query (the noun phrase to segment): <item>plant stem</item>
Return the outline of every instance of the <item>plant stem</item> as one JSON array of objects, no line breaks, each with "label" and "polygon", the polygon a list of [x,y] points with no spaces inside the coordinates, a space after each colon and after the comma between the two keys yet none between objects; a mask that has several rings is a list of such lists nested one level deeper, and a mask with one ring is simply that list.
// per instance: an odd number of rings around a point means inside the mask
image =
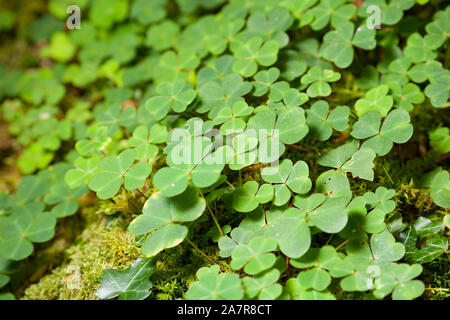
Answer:
[{"label": "plant stem", "polygon": [[227,180],[224,181],[228,184],[228,185],[234,189],[237,189]]},{"label": "plant stem", "polygon": [[382,166],[384,171],[392,184],[394,185],[394,183],[389,174],[383,164]]},{"label": "plant stem", "polygon": [[148,197],[138,188],[135,190],[139,192],[138,193],[142,195],[145,199],[148,199]]},{"label": "plant stem", "polygon": [[217,263],[214,261],[201,250],[197,245],[187,238],[185,240],[199,253],[210,263],[215,264]]},{"label": "plant stem", "polygon": [[342,243],[337,247],[336,246],[336,251],[343,247],[344,245],[348,243],[349,240],[346,240]]},{"label": "plant stem", "polygon": [[211,217],[212,217],[221,236],[224,236],[224,234],[218,221],[207,202],[200,188],[198,188],[199,192],[201,196],[204,200],[209,213],[210,213]]}]

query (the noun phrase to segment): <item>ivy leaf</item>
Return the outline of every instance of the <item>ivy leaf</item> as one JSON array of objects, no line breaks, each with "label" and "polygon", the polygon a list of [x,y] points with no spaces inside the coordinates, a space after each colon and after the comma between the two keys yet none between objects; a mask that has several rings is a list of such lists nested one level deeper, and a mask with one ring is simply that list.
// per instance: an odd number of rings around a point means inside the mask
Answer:
[{"label": "ivy leaf", "polygon": [[200,268],[197,272],[198,281],[191,284],[186,294],[186,298],[190,300],[240,300],[243,296],[243,289],[238,274],[219,273],[220,267],[214,264],[213,266]]},{"label": "ivy leaf", "polygon": [[270,40],[264,43],[261,37],[254,37],[237,48],[234,54],[237,60],[233,65],[233,71],[240,74],[244,77],[249,77],[255,74],[259,65],[264,66],[270,66],[276,62],[279,48],[279,44],[274,40]]},{"label": "ivy leaf", "polygon": [[340,106],[333,109],[329,114],[329,104],[325,101],[321,100],[314,103],[311,107],[311,109],[306,110],[306,122],[310,129],[310,131],[313,135],[315,137],[321,141],[326,141],[331,137],[333,129],[340,131],[345,131],[348,127],[348,122],[350,113],[350,109],[346,106]]},{"label": "ivy leaf", "polygon": [[148,280],[155,270],[155,260],[147,258],[139,258],[128,268],[122,271],[111,269],[105,270],[102,276],[100,286],[95,294],[102,299],[111,299],[117,297],[121,300],[142,300],[148,297],[152,293],[148,290],[152,288],[152,283]]},{"label": "ivy leaf", "polygon": [[387,113],[389,112],[393,105],[393,100],[392,96],[388,95],[389,89],[388,85],[381,85],[376,88],[374,88],[368,91],[363,98],[357,100],[354,107],[358,116],[360,116],[369,111],[374,110],[378,111],[382,117],[386,117]]},{"label": "ivy leaf", "polygon": [[181,223],[194,221],[202,215],[206,207],[205,200],[199,197],[198,193],[194,188],[190,187],[183,193],[178,196],[170,198],[165,197],[161,192],[155,193],[144,203],[143,213],[130,223],[129,230],[132,234],[137,235],[149,234],[142,244],[142,254],[148,257],[153,257],[163,250],[169,248],[175,247],[183,241],[187,235],[189,229]]},{"label": "ivy leaf", "polygon": [[172,82],[163,82],[158,85],[157,90],[159,95],[151,98],[147,101],[145,106],[148,112],[153,115],[156,120],[160,120],[164,118],[170,110],[180,113],[186,110],[187,106],[192,103],[196,96],[196,92],[192,89],[188,87],[185,81],[179,79]]}]

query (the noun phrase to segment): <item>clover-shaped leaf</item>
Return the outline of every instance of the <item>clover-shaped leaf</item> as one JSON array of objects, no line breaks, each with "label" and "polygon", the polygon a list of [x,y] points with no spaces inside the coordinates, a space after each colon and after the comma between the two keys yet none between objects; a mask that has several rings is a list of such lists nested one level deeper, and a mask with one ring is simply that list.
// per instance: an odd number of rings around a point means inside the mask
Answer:
[{"label": "clover-shaped leaf", "polygon": [[187,81],[189,77],[189,74],[191,71],[196,69],[200,62],[200,59],[194,51],[187,49],[181,49],[176,53],[173,51],[167,51],[160,56],[158,66],[160,67],[155,70],[154,79],[157,79],[159,81],[173,81],[177,79],[181,79]]},{"label": "clover-shaped leaf", "polygon": [[275,251],[278,245],[276,240],[272,238],[255,237],[251,239],[247,245],[241,245],[234,249],[231,256],[232,260],[230,265],[235,271],[243,268],[246,273],[250,275],[255,275],[264,271],[270,268],[275,264],[276,258],[275,254],[271,253],[271,251]]},{"label": "clover-shaped leaf", "polygon": [[82,155],[93,155],[100,152],[104,151],[111,142],[112,141],[111,137],[107,135],[107,127],[103,126],[93,126],[88,129],[88,134],[89,139],[83,139],[78,141],[75,146],[76,150]]},{"label": "clover-shaped leaf", "polygon": [[374,110],[378,111],[384,118],[393,106],[393,97],[389,95],[388,96],[389,88],[387,85],[381,85],[368,91],[363,98],[357,100],[354,107],[358,116],[360,116],[369,111]]},{"label": "clover-shaped leaf", "polygon": [[136,159],[136,152],[132,149],[126,149],[117,156],[110,156],[103,159],[99,162],[98,167],[99,170],[93,175],[89,181],[88,186],[97,193],[97,196],[101,199],[109,199],[116,195],[123,183],[125,188],[128,190],[133,190],[142,186],[150,173],[152,168],[147,162],[139,162],[132,166]]},{"label": "clover-shaped leaf", "polygon": [[249,40],[238,47],[234,53],[237,60],[233,65],[233,71],[240,74],[244,77],[249,77],[255,74],[258,68],[258,65],[265,66],[270,66],[276,62],[279,48],[279,44],[274,40],[270,40],[264,43],[261,37],[254,37]]},{"label": "clover-shaped leaf", "polygon": [[336,300],[336,298],[329,290],[319,291],[315,290],[311,288],[305,288],[301,286],[297,278],[291,278],[286,281],[286,285],[285,289],[287,293],[292,300]]},{"label": "clover-shaped leaf", "polygon": [[313,66],[301,79],[301,83],[306,85],[310,85],[307,90],[308,96],[312,98],[322,96],[329,96],[331,93],[331,88],[328,82],[334,82],[338,81],[341,77],[340,73],[327,69],[323,70],[320,66]]},{"label": "clover-shaped leaf", "polygon": [[299,161],[293,166],[291,159],[285,159],[277,166],[273,166],[262,168],[261,175],[264,181],[274,184],[274,199],[273,201],[275,205],[280,206],[286,203],[291,198],[291,191],[295,193],[302,194],[309,192],[311,188],[312,184],[309,178],[309,169],[307,164],[303,161]]},{"label": "clover-shaped leaf", "polygon": [[430,145],[434,148],[435,148],[441,153],[446,153],[450,151],[450,129],[446,127],[440,127],[429,133],[429,135]]},{"label": "clover-shaped leaf", "polygon": [[250,83],[243,81],[242,77],[237,74],[231,73],[226,75],[220,81],[209,81],[200,87],[199,92],[199,96],[202,101],[201,105],[195,110],[202,113],[212,110],[209,115],[213,120],[215,118],[220,110],[225,107],[232,107],[234,103],[243,100],[242,96],[248,93],[252,87]]},{"label": "clover-shaped leaf", "polygon": [[117,297],[121,300],[142,300],[148,297],[152,293],[148,290],[152,288],[152,283],[148,280],[155,270],[155,260],[147,258],[139,258],[128,268],[122,271],[111,269],[105,270],[101,278],[101,283],[96,293],[97,296],[102,299],[111,299]]},{"label": "clover-shaped leaf", "polygon": [[165,20],[159,24],[152,25],[147,31],[146,35],[145,44],[148,46],[153,48],[158,51],[162,51],[168,49],[172,47],[176,44],[180,31],[179,25],[174,22],[170,20]]},{"label": "clover-shaped leaf", "polygon": [[270,211],[267,216],[268,226],[263,231],[264,236],[273,238],[277,240],[282,253],[291,258],[298,258],[308,251],[311,243],[311,237],[309,228],[305,219],[306,217],[305,213],[295,208],[291,208],[284,211],[279,209],[273,210]]},{"label": "clover-shaped leaf", "polygon": [[102,28],[109,29],[116,22],[123,21],[127,17],[128,13],[128,3],[124,0],[111,0],[113,1],[105,0],[101,0],[93,2],[89,12],[89,19],[93,22],[95,26]]},{"label": "clover-shaped leaf", "polygon": [[425,97],[418,86],[412,83],[408,83],[402,87],[397,83],[390,83],[389,86],[391,88],[394,99],[399,108],[405,109],[407,111],[412,111],[414,107],[413,104],[419,104],[423,102]]},{"label": "clover-shaped leaf", "polygon": [[135,148],[136,154],[136,159],[140,160],[145,159],[151,159],[155,157],[158,153],[158,147],[154,144],[160,144],[165,142],[167,134],[167,128],[163,125],[155,124],[149,131],[146,126],[140,126],[135,129],[132,136],[128,141],[128,146]]},{"label": "clover-shaped leaf", "polygon": [[309,130],[305,120],[304,109],[297,107],[289,107],[282,110],[277,116],[273,110],[266,110],[258,112],[248,120],[247,129],[255,129],[258,133],[260,147],[259,154],[259,161],[263,163],[270,163],[278,159],[285,150],[284,144],[292,144],[296,143],[305,137]]},{"label": "clover-shaped leaf", "polygon": [[334,247],[329,246],[325,246],[321,248],[310,248],[308,252],[300,258],[291,260],[291,265],[297,268],[308,268],[308,270],[300,272],[297,278],[300,285],[305,288],[312,288],[318,291],[322,291],[326,289],[331,282],[331,276],[341,277],[351,273],[349,269],[345,270],[343,261],[338,255]]},{"label": "clover-shaped leaf", "polygon": [[241,132],[245,130],[246,126],[245,118],[253,113],[254,108],[248,106],[246,102],[242,101],[237,101],[239,102],[234,103],[231,109],[229,108],[224,108],[219,111],[217,115],[213,120],[214,125],[222,124],[220,128],[221,134],[226,135]]},{"label": "clover-shaped leaf", "polygon": [[130,223],[129,230],[132,234],[141,235],[149,233],[142,245],[142,252],[145,256],[150,257],[154,256],[165,249],[174,247],[181,243],[185,238],[188,232],[188,228],[181,223],[194,221],[202,215],[206,207],[205,200],[198,195],[198,191],[191,187],[178,196],[170,198],[165,197],[162,193],[158,192],[153,194],[146,202],[143,209],[143,213]]},{"label": "clover-shaped leaf", "polygon": [[164,167],[157,171],[153,179],[154,185],[166,196],[170,197],[178,195],[186,189],[189,181],[191,178],[194,185],[201,188],[208,187],[215,183],[219,178],[222,170],[227,162],[225,158],[226,154],[222,149],[212,153],[213,144],[210,139],[205,137],[195,137],[179,143],[168,152],[167,161],[170,167]]},{"label": "clover-shaped leaf", "polygon": [[422,185],[427,188],[429,192],[431,197],[436,204],[444,208],[450,208],[450,176],[449,172],[439,167],[438,168],[427,174],[422,178]]},{"label": "clover-shaped leaf", "polygon": [[418,33],[414,33],[409,36],[407,40],[407,44],[404,50],[405,56],[411,59],[414,63],[418,63],[423,62],[428,60],[432,60],[436,57],[436,53],[430,48],[428,48],[422,36]]},{"label": "clover-shaped leaf", "polygon": [[186,294],[186,298],[190,300],[237,300],[243,298],[243,288],[238,274],[219,273],[220,269],[218,265],[212,265],[214,266],[200,268],[197,272],[198,281],[192,283]]},{"label": "clover-shaped leaf", "polygon": [[336,1],[330,0],[320,1],[320,3],[309,11],[314,15],[314,19],[310,27],[314,30],[320,30],[327,26],[330,21],[333,27],[338,28],[342,23],[351,19],[356,12],[356,6],[350,3],[346,0],[340,0]]},{"label": "clover-shaped leaf", "polygon": [[86,158],[80,157],[75,160],[74,163],[75,168],[67,171],[65,175],[65,182],[73,189],[78,187],[83,184],[87,184],[92,174],[94,174],[98,167],[99,162],[101,160],[99,156],[94,156],[90,158]]},{"label": "clover-shaped leaf", "polygon": [[68,216],[73,214],[77,211],[79,206],[77,201],[75,199],[80,197],[86,194],[89,189],[85,185],[72,189],[64,182],[59,183],[55,183],[50,190],[46,195],[44,199],[44,203],[51,205],[56,205],[52,208],[51,213],[58,217],[63,217]]},{"label": "clover-shaped leaf", "polygon": [[227,48],[229,43],[233,42],[234,36],[242,29],[245,24],[245,19],[238,19],[234,20],[230,19],[228,19],[221,21],[217,31],[217,32],[211,34],[206,41],[205,45],[213,55],[219,55],[224,52]]},{"label": "clover-shaped leaf", "polygon": [[358,151],[358,140],[353,140],[337,148],[330,151],[319,157],[318,161],[319,165],[341,169],[342,169],[348,172],[352,172],[353,176],[372,181],[374,177],[373,166],[374,168],[373,161],[376,156],[375,151],[369,148],[365,148],[361,147]]},{"label": "clover-shaped leaf", "polygon": [[267,13],[259,12],[252,13],[249,17],[247,23],[247,28],[246,32],[251,35],[255,35],[260,36],[265,40],[273,40],[277,42],[280,48],[282,48],[286,46],[289,40],[288,35],[284,32],[289,28],[292,23],[292,18],[288,11],[284,8],[277,7]]},{"label": "clover-shaped leaf", "polygon": [[258,155],[257,148],[258,142],[258,138],[248,132],[244,132],[235,136],[232,139],[231,147],[227,146],[224,150],[225,154],[224,158],[229,159],[228,163],[230,170],[239,170],[243,168],[251,165],[255,163],[257,159]]},{"label": "clover-shaped leaf", "polygon": [[0,256],[13,260],[21,260],[29,256],[33,250],[32,242],[41,243],[50,240],[55,234],[56,219],[54,215],[48,212],[44,212],[44,204],[35,202],[19,207],[17,207],[12,215],[4,217],[0,217]]},{"label": "clover-shaped leaf", "polygon": [[153,115],[156,120],[160,120],[164,118],[170,110],[180,113],[186,110],[187,106],[192,103],[196,96],[196,92],[192,89],[188,87],[185,81],[179,79],[172,82],[163,82],[158,85],[157,90],[159,95],[151,98],[147,101],[145,106],[148,112]]},{"label": "clover-shaped leaf", "polygon": [[132,3],[130,13],[130,17],[139,21],[140,24],[146,25],[163,19],[166,15],[166,11],[165,7],[166,3],[166,0],[158,0],[149,2],[145,0],[137,0]]},{"label": "clover-shaped leaf", "polygon": [[393,25],[397,23],[401,20],[403,16],[403,12],[411,8],[414,4],[414,0],[404,0],[388,1],[388,3],[384,0],[367,0],[369,1],[364,1],[363,5],[358,9],[358,15],[361,17],[368,17],[373,12],[369,10],[369,6],[376,6],[380,9],[380,14],[381,24],[389,25]]},{"label": "clover-shaped leaf", "polygon": [[395,261],[399,260],[404,256],[405,252],[405,248],[403,244],[396,242],[392,234],[387,231],[377,234],[375,234],[371,237],[370,242],[371,252],[374,260],[381,261]]},{"label": "clover-shaped leaf", "polygon": [[426,65],[425,69],[428,74],[428,76],[430,83],[425,89],[426,96],[430,98],[431,104],[435,107],[445,107],[450,93],[450,71],[442,68],[440,65],[433,64],[429,63],[431,64]]},{"label": "clover-shaped leaf", "polygon": [[427,31],[427,35],[425,35],[424,40],[426,46],[434,50],[438,48],[444,44],[447,40],[450,33],[450,28],[448,24],[445,19],[437,19],[432,22],[426,25],[425,30]]},{"label": "clover-shaped leaf", "polygon": [[381,275],[376,281],[376,290],[374,290],[374,297],[381,298],[392,292],[392,300],[411,300],[420,296],[425,290],[424,284],[418,280],[412,280],[422,272],[422,266],[416,264],[412,265],[404,264],[385,263],[378,265]]},{"label": "clover-shaped leaf", "polygon": [[364,24],[360,26],[355,30],[354,24],[350,22],[342,22],[337,26],[336,30],[328,32],[324,37],[324,42],[321,48],[321,53],[324,58],[333,62],[340,68],[346,68],[352,63],[354,56],[354,51],[353,46],[363,49],[368,50],[374,49],[376,45],[375,36],[375,29],[370,29]]},{"label": "clover-shaped leaf", "polygon": [[272,85],[278,78],[280,74],[280,73],[279,69],[273,67],[267,70],[260,71],[254,75],[254,82],[252,82],[255,89],[253,95],[258,97],[263,95],[267,93],[272,87]]},{"label": "clover-shaped leaf", "polygon": [[257,208],[259,204],[267,203],[267,202],[271,201],[274,195],[274,189],[272,185],[268,184],[263,184],[260,187],[256,181],[248,181],[242,186],[236,189],[233,198],[233,208],[240,212],[248,212],[252,211]]},{"label": "clover-shaped leaf", "polygon": [[350,109],[346,106],[340,106],[333,109],[329,114],[329,104],[325,101],[321,100],[314,103],[311,107],[311,109],[306,110],[306,122],[310,129],[310,131],[313,135],[315,137],[321,141],[325,141],[329,139],[332,134],[333,129],[340,131],[345,131],[348,127],[348,121],[350,113]]},{"label": "clover-shaped leaf", "polygon": [[274,268],[261,274],[254,277],[243,277],[242,282],[246,292],[246,296],[251,299],[252,298],[258,297],[259,300],[274,300],[280,296],[282,292],[282,288],[278,281],[280,277],[280,271]]},{"label": "clover-shaped leaf", "polygon": [[404,143],[410,139],[413,133],[413,127],[410,123],[410,118],[408,113],[404,110],[400,109],[396,109],[389,113],[381,126],[381,115],[376,111],[371,111],[364,113],[354,125],[352,129],[351,135],[358,139],[365,139],[370,138],[363,143],[362,148],[371,148],[380,156],[386,155],[392,148],[394,143]]}]

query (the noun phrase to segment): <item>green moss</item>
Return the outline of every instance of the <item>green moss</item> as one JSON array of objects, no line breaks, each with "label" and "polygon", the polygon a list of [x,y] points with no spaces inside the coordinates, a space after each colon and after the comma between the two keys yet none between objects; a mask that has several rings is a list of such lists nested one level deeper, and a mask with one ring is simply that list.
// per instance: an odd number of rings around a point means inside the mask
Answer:
[{"label": "green moss", "polygon": [[123,269],[128,267],[140,254],[139,246],[133,235],[125,231],[129,221],[121,215],[114,217],[105,217],[91,211],[85,217],[87,221],[97,218],[89,223],[81,234],[76,240],[65,252],[65,258],[62,264],[52,270],[50,274],[44,276],[36,283],[25,289],[22,299],[42,300],[61,299],[97,299],[95,293],[100,283],[100,279],[105,269]]}]

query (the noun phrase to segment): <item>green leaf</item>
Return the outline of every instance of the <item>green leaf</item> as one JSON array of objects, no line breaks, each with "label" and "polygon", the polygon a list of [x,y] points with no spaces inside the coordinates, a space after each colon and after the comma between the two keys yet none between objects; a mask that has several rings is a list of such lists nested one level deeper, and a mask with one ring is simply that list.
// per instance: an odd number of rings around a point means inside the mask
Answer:
[{"label": "green leaf", "polygon": [[358,116],[361,116],[365,113],[372,110],[376,110],[380,113],[382,117],[386,117],[387,113],[389,112],[393,105],[393,100],[392,96],[388,95],[389,89],[388,85],[381,85],[368,91],[363,98],[357,100],[354,107]]},{"label": "green leaf", "polygon": [[165,197],[161,192],[155,193],[144,203],[143,213],[130,223],[129,230],[132,234],[141,235],[149,233],[142,246],[142,252],[145,256],[150,257],[154,256],[164,249],[173,247],[181,243],[185,238],[188,231],[187,227],[180,223],[193,221],[200,217],[206,208],[205,200],[199,196],[197,190],[191,187],[178,196],[170,198]]},{"label": "green leaf", "polygon": [[233,71],[240,74],[244,77],[249,77],[255,74],[259,65],[264,66],[270,66],[276,62],[279,48],[279,44],[274,40],[270,40],[264,43],[261,37],[253,37],[247,42],[238,47],[234,53],[237,60],[233,65]]},{"label": "green leaf", "polygon": [[350,109],[346,106],[342,106],[334,108],[329,114],[329,104],[325,101],[321,100],[314,103],[309,110],[306,110],[306,121],[312,135],[321,141],[325,141],[329,139],[332,135],[333,129],[340,131],[345,131],[348,127],[348,122],[350,113]]},{"label": "green leaf", "polygon": [[200,268],[197,272],[198,281],[192,283],[186,294],[186,298],[190,300],[240,300],[243,296],[243,289],[238,274],[219,273],[220,267],[214,264],[213,266]]},{"label": "green leaf", "polygon": [[170,110],[172,110],[177,113],[180,113],[185,111],[188,105],[192,103],[196,96],[196,92],[187,86],[186,82],[182,80],[176,80],[172,82],[163,82],[158,85],[157,90],[159,95],[151,98],[146,102],[145,107],[149,113],[153,115],[156,120],[161,120],[167,115]]},{"label": "green leaf", "polygon": [[311,241],[311,237],[309,229],[305,220],[305,214],[299,210],[294,208],[291,208],[284,211],[280,210],[271,211],[269,216],[267,217],[268,221],[268,225],[264,232],[265,236],[273,238],[277,240],[282,253],[291,258],[297,258],[301,256],[309,249]]},{"label": "green leaf", "polygon": [[312,98],[319,97],[325,97],[331,95],[331,88],[328,82],[334,82],[338,81],[341,77],[340,73],[334,71],[329,69],[323,69],[319,66],[313,66],[301,79],[301,83],[305,85],[310,85],[307,90],[308,96]]},{"label": "green leaf", "polygon": [[111,269],[105,270],[102,276],[100,286],[95,294],[102,299],[111,299],[117,297],[121,300],[142,300],[148,297],[152,293],[148,290],[152,288],[152,284],[148,279],[155,270],[155,259],[141,258],[135,261],[129,268],[122,271]]},{"label": "green leaf", "polygon": [[44,204],[35,202],[17,208],[11,216],[4,217],[0,217],[0,256],[13,260],[21,260],[29,256],[33,250],[32,242],[42,243],[51,239],[55,233],[56,220],[55,216],[47,212],[43,212]]}]

